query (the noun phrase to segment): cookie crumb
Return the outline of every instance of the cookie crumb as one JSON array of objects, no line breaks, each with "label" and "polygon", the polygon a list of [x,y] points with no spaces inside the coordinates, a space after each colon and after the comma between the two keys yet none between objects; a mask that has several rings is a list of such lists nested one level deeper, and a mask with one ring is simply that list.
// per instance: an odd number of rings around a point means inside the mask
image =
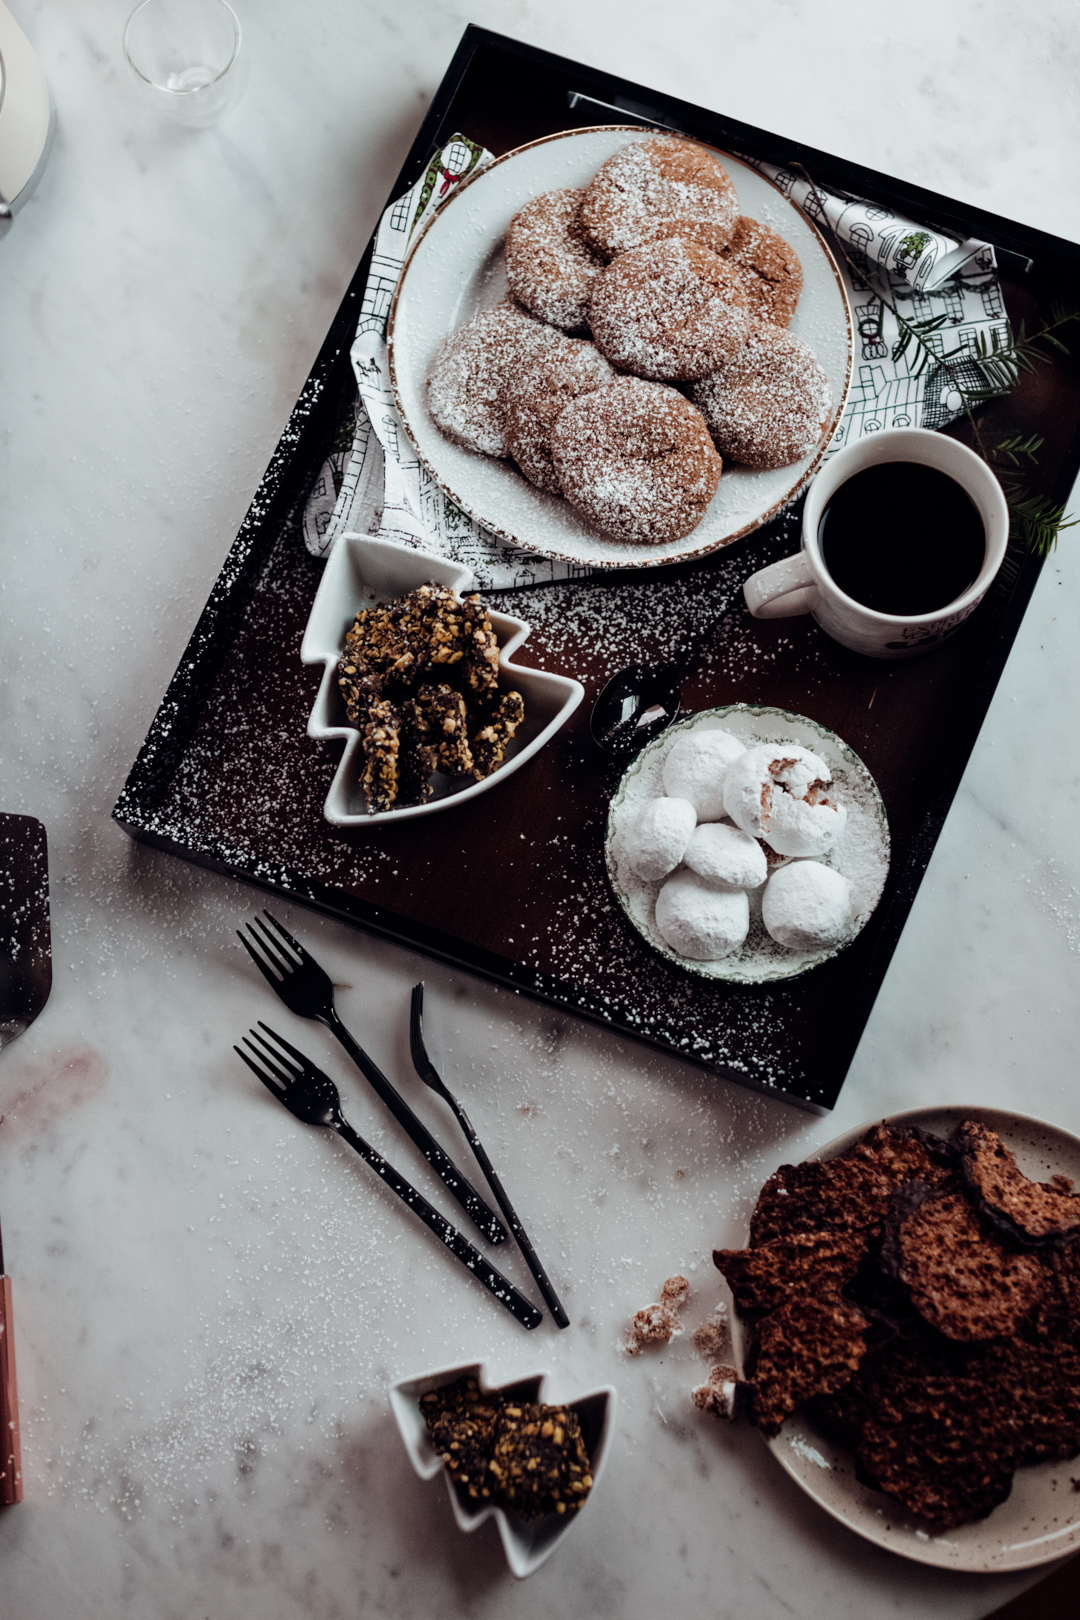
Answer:
[{"label": "cookie crumb", "polygon": [[729,1330],[726,1307],[722,1302],[701,1325],[693,1332],[693,1339],[696,1350],[705,1360],[712,1360],[729,1346]]},{"label": "cookie crumb", "polygon": [[676,1313],[685,1303],[689,1296],[690,1286],[684,1277],[677,1275],[666,1280],[662,1286],[660,1300],[638,1311],[634,1316],[627,1332],[625,1347],[628,1354],[637,1356],[646,1346],[666,1344],[683,1332]]},{"label": "cookie crumb", "polygon": [[726,1364],[717,1364],[710,1369],[706,1382],[691,1391],[691,1401],[698,1410],[710,1412],[716,1417],[730,1421],[735,1417],[738,1383],[738,1375],[735,1368]]}]

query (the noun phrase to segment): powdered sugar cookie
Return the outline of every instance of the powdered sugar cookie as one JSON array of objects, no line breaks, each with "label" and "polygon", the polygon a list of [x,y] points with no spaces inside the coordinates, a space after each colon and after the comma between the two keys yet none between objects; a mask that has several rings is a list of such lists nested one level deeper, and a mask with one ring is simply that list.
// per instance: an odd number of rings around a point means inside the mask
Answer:
[{"label": "powdered sugar cookie", "polygon": [[762,898],[762,921],[770,936],[792,951],[811,951],[829,948],[839,943],[849,930],[852,916],[851,885],[842,874],[813,860],[796,861],[770,877]]},{"label": "powdered sugar cookie", "polygon": [[707,421],[714,441],[721,454],[741,464],[758,469],[774,469],[793,464],[811,453],[820,441],[830,415],[831,399],[826,376],[807,344],[779,326],[758,324],[738,353],[715,372],[691,383],[688,393]]},{"label": "powdered sugar cookie", "polygon": [[729,732],[718,729],[682,733],[672,742],[663,765],[664,791],[671,796],[689,800],[694,806],[699,822],[720,821],[725,815],[723,791],[728,767],[745,749],[745,744]]},{"label": "powdered sugar cookie", "polygon": [[676,238],[646,245],[618,256],[594,283],[588,317],[596,344],[612,363],[631,374],[655,380],[682,381],[704,377],[733,360],[751,335],[748,298],[739,273],[717,255],[695,243]]},{"label": "powdered sugar cookie", "polygon": [[510,454],[526,477],[538,487],[556,494],[562,493],[551,457],[551,434],[556,419],[569,401],[613,383],[618,375],[591,342],[566,338],[557,346],[543,349],[530,357],[512,372],[505,389],[506,440]]},{"label": "powdered sugar cookie", "polygon": [[729,954],[743,943],[749,930],[749,903],[744,890],[722,891],[709,887],[695,873],[684,869],[677,872],[666,881],[656,900],[656,926],[665,941],[678,955],[700,961],[716,960]]},{"label": "powdered sugar cookie", "polygon": [[440,430],[467,447],[494,458],[508,455],[505,389],[509,377],[530,355],[567,341],[561,332],[535,318],[509,298],[492,308],[479,314],[452,333],[437,356],[429,377],[428,400],[431,413]]},{"label": "powdered sugar cookie", "polygon": [[584,192],[570,187],[540,194],[519,211],[508,227],[505,252],[506,272],[511,291],[524,307],[539,318],[570,332],[586,329],[588,303],[593,283],[606,262],[587,242],[580,224],[579,211]]},{"label": "powdered sugar cookie", "polygon": [[682,139],[663,136],[648,141],[631,143],[620,149],[602,165],[585,191],[580,216],[585,235],[596,250],[609,258],[649,242],[677,235],[718,252],[731,238],[739,212],[736,191],[723,165],[706,148]]},{"label": "powdered sugar cookie", "polygon": [[739,216],[730,242],[720,253],[722,259],[737,270],[748,298],[751,311],[756,319],[786,328],[797,306],[803,282],[802,267],[795,251],[785,239],[769,227],[745,216]]},{"label": "powdered sugar cookie", "polygon": [[627,377],[603,389],[580,396],[562,409],[552,429],[551,452],[557,478],[566,498],[604,532],[634,542],[664,542],[688,534],[702,518],[719,483],[722,466],[700,413],[673,388]]},{"label": "powdered sugar cookie", "polygon": [[740,829],[726,822],[705,822],[695,828],[681,856],[687,867],[711,886],[723,889],[756,889],[765,883],[768,873],[765,854],[759,842]]},{"label": "powdered sugar cookie", "polygon": [[764,838],[780,855],[817,856],[829,849],[843,834],[847,817],[846,809],[826,796],[832,773],[824,760],[806,748],[793,744],[765,744],[746,751],[729,768],[725,782],[724,797],[726,812],[735,823],[754,838]]},{"label": "powdered sugar cookie", "polygon": [[662,797],[651,801],[645,805],[627,836],[626,843],[626,857],[634,873],[646,881],[665,879],[679,865],[696,826],[694,806],[684,799]]}]

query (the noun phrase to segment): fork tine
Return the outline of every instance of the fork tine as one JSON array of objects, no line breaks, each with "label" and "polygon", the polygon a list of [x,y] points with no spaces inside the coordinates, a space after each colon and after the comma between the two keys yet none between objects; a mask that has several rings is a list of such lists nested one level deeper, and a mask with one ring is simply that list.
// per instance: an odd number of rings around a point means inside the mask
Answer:
[{"label": "fork tine", "polygon": [[[261,949],[265,952],[284,975],[295,972],[298,964],[286,954],[277,940],[264,925],[260,918],[255,918],[253,926],[249,924],[249,930]],[[257,936],[254,931],[256,926],[260,931]]]},{"label": "fork tine", "polygon": [[278,989],[282,980],[274,974],[269,966],[257,952],[255,947],[244,934],[237,930],[237,936],[252,960],[272,988]]},{"label": "fork tine", "polygon": [[268,910],[264,908],[264,915],[270,922],[281,937],[296,953],[302,964],[314,959],[312,959],[306,950],[284,927]]},{"label": "fork tine", "polygon": [[[260,1042],[264,1050],[259,1050],[247,1036],[242,1038],[249,1048],[269,1069],[285,1088],[297,1081],[302,1076],[287,1065],[283,1057],[264,1041]],[[252,1030],[251,1035],[257,1040],[262,1040]]]},{"label": "fork tine", "polygon": [[[260,1019],[258,1027],[264,1031],[298,1062],[302,1069],[309,1066],[309,1061],[304,1054],[290,1044],[281,1036],[262,1021]],[[252,1036],[256,1035],[253,1029]],[[280,1058],[280,1054],[276,1054]]]},{"label": "fork tine", "polygon": [[234,1051],[256,1076],[278,1100],[282,1100],[284,1087],[279,1087],[268,1075],[264,1074],[248,1055],[238,1046],[234,1046]]},{"label": "fork tine", "polygon": [[420,981],[412,990],[410,1009],[410,1020],[409,1033],[411,1054],[415,1063],[419,1055],[427,1056],[423,1038],[422,1021],[424,982]]}]

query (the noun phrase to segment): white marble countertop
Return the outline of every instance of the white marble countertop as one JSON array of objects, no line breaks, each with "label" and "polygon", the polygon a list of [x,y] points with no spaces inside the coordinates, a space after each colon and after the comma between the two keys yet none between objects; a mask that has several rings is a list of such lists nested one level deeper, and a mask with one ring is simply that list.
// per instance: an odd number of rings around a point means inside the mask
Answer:
[{"label": "white marble countertop", "polygon": [[[934,1100],[1010,1105],[1079,1131],[1080,783],[1072,747],[1080,672],[1080,532],[1067,534],[1044,573],[833,1117],[818,1120],[303,912],[284,913],[342,985],[340,1005],[380,1064],[405,1081],[408,989],[423,972],[432,1053],[467,1102],[564,1292],[574,1326],[526,1336],[419,1232],[340,1144],[293,1124],[242,1072],[230,1044],[275,1009],[234,940],[257,900],[250,890],[129,842],[109,813],[434,89],[467,21],[475,21],[1073,239],[1080,237],[1078,8],[1068,0],[1024,12],[975,0],[915,0],[900,9],[850,0],[670,0],[552,0],[247,2],[252,68],[248,94],[217,129],[189,132],[163,122],[136,98],[118,51],[127,0],[8,0],[39,53],[59,110],[56,143],[41,186],[0,248],[0,353],[3,357],[0,808],[39,815],[50,833],[55,980],[46,1012],[0,1060],[0,1215],[16,1299],[26,1501],[0,1515],[0,1607],[5,1619],[329,1620],[333,1617],[738,1616],[740,1620],[981,1617],[1037,1578],[944,1575],[872,1549],[803,1500],[749,1428],[701,1421],[685,1397],[702,1372],[690,1346],[629,1362],[618,1347],[624,1320],[680,1268],[704,1305],[720,1295],[710,1249],[739,1241],[752,1195],[769,1170],[863,1119]],[[473,1356],[505,1375],[547,1366],[574,1391],[613,1381],[621,1398],[611,1469],[573,1540],[528,1583],[511,1581],[492,1530],[460,1537],[441,1488],[411,1475],[384,1396],[389,1378]],[[304,1025],[297,1037],[343,1081],[356,1122],[420,1179],[417,1157],[376,1116],[326,1036]]]}]

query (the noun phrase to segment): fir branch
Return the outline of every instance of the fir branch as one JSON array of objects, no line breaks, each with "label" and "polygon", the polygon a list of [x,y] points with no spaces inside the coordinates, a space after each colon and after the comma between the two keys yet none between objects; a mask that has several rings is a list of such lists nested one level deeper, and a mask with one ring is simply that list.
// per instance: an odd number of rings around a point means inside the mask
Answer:
[{"label": "fir branch", "polygon": [[1011,487],[1003,485],[1010,514],[1010,537],[1018,539],[1028,553],[1044,559],[1056,547],[1058,536],[1063,529],[1076,526],[1080,521],[1076,518],[1065,519],[1065,504],[1054,505],[1045,495],[1032,494],[1021,484],[1010,480]]},{"label": "fir branch", "polygon": [[987,447],[985,454],[988,461],[993,462],[1004,460],[1012,466],[1019,466],[1021,459],[1034,463],[1044,442],[1040,435],[1031,435],[1025,439],[1018,434],[998,440]]}]

